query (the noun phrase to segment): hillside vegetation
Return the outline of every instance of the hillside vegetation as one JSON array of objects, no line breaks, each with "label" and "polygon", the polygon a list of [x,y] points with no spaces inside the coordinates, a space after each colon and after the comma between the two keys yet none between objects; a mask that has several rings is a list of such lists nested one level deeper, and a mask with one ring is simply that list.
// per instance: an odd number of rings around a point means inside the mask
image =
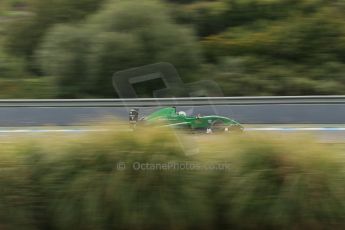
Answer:
[{"label": "hillside vegetation", "polygon": [[[0,6],[0,87],[4,78],[15,80],[24,78],[35,79],[42,90],[47,87],[54,90],[49,97],[68,98],[99,97],[117,97],[116,93],[112,86],[111,79],[114,72],[130,68],[158,62],[170,62],[177,68],[184,82],[194,82],[205,79],[214,81],[219,85],[226,96],[256,95],[308,95],[345,94],[345,60],[345,2],[341,0],[336,1],[314,0],[145,0],[139,1],[101,0],[2,0]],[[2,97],[13,97],[24,94],[6,90]],[[46,77],[54,79],[48,87],[44,82]],[[143,96],[153,96],[149,89]],[[25,97],[38,97],[27,92]]]}]

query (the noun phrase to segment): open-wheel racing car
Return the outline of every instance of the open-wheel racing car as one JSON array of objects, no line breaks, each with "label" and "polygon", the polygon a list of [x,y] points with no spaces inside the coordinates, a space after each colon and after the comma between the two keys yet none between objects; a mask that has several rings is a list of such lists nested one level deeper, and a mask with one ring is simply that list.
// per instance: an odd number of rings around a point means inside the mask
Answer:
[{"label": "open-wheel racing car", "polygon": [[242,132],[243,130],[243,126],[235,120],[225,117],[216,115],[202,116],[198,115],[196,116],[187,116],[185,112],[181,111],[177,112],[175,107],[167,107],[156,111],[145,117],[139,118],[139,109],[131,109],[129,113],[129,123],[133,129],[138,125],[155,125],[162,124],[165,126],[172,126],[177,128],[188,129],[194,131],[204,131],[208,133],[223,131],[227,132],[231,131]]}]

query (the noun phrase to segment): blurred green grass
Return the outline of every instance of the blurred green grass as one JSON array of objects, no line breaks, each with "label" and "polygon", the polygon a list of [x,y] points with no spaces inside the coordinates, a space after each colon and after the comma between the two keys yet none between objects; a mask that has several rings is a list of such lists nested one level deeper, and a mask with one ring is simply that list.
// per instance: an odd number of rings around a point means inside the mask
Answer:
[{"label": "blurred green grass", "polygon": [[[344,229],[345,175],[343,149],[318,144],[308,137],[292,135],[285,139],[269,136],[245,134],[241,135],[221,135],[194,137],[164,129],[140,129],[136,132],[119,132],[113,131],[87,134],[79,137],[48,135],[39,139],[26,138],[16,139],[10,144],[0,145],[0,229],[196,229]],[[210,166],[225,164],[229,166],[225,168],[205,167],[189,169],[180,167],[170,168],[159,168],[164,164],[187,163],[195,165]],[[198,154],[188,155],[189,145],[198,149]],[[152,165],[140,169],[133,167],[139,163]],[[111,131],[113,123],[105,126]]]}]

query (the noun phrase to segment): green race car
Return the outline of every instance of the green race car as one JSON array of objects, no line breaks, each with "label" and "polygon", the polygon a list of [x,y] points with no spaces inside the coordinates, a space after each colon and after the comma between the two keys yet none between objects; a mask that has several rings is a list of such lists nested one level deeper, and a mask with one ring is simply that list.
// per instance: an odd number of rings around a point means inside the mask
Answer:
[{"label": "green race car", "polygon": [[218,131],[226,131],[224,132],[232,131],[236,131],[243,132],[243,126],[236,121],[226,117],[214,115],[206,116],[199,116],[201,115],[193,116],[187,116],[185,112],[181,111],[177,112],[175,107],[168,107],[156,111],[149,115],[143,118],[139,119],[139,109],[134,109],[130,110],[129,115],[129,122],[134,129],[138,124],[151,125],[155,125],[162,124],[165,126],[171,126],[179,128],[189,129],[193,131],[206,131],[206,133],[210,133]]}]

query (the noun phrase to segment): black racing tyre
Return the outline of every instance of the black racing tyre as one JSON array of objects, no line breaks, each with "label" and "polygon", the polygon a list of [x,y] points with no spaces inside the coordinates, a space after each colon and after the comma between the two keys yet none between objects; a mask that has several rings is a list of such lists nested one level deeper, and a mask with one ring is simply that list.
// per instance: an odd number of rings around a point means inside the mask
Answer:
[{"label": "black racing tyre", "polygon": [[226,129],[225,131],[226,127],[222,121],[217,120],[213,122],[211,126],[212,127],[208,127],[213,131],[211,132],[215,132],[217,133],[226,131]]}]

